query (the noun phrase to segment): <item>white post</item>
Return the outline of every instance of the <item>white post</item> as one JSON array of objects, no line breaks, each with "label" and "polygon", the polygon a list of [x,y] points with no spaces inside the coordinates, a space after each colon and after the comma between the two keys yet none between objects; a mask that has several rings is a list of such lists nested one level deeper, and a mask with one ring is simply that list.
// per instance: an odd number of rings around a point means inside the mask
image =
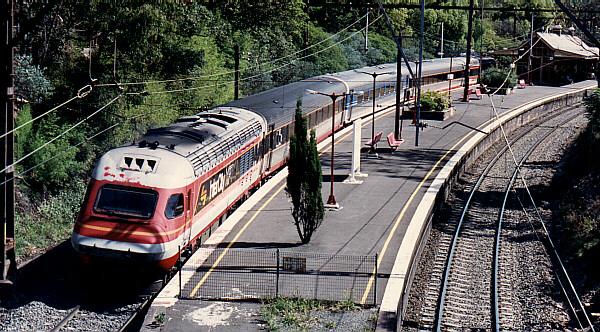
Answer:
[{"label": "white post", "polygon": [[353,123],[353,137],[352,156],[351,171],[348,179],[345,180],[344,183],[355,184],[361,184],[363,181],[355,179],[358,177],[367,177],[368,175],[360,172],[361,145],[361,141],[362,119],[358,117]]}]

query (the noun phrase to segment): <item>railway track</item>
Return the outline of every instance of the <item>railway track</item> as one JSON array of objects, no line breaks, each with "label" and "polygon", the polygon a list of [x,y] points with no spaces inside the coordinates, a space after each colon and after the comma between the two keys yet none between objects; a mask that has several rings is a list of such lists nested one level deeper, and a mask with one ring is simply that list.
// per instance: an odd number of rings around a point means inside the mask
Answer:
[{"label": "railway track", "polygon": [[79,267],[78,261],[70,248],[70,244],[66,243],[26,265],[23,270],[19,271],[18,281],[11,296],[2,298],[0,308],[0,331],[127,331],[129,327],[135,324],[138,313],[143,313],[153,293],[155,285],[151,279],[137,281],[142,274],[129,273],[123,268],[105,268],[84,273]]},{"label": "railway track", "polygon": [[[511,281],[518,278],[522,268],[514,264],[515,254],[510,251],[513,246],[505,244],[506,239],[515,240],[524,221],[504,218],[509,193],[513,191],[518,175],[516,163],[521,167],[532,154],[558,130],[568,124],[582,119],[582,108],[572,108],[566,111],[557,113],[533,125],[530,129],[524,128],[515,132],[510,139],[515,156],[514,160],[506,143],[497,144],[494,152],[485,163],[477,163],[479,167],[467,182],[468,191],[456,193],[452,208],[448,211],[444,222],[439,225],[439,232],[432,234],[434,249],[428,244],[421,262],[426,267],[420,267],[415,283],[416,289],[411,290],[412,299],[407,316],[412,322],[407,326],[422,329],[449,330],[475,329],[490,330],[517,330],[525,328],[521,312],[522,296]],[[553,278],[554,282],[560,285],[560,278]],[[422,293],[416,300],[413,292]],[[505,226],[511,230],[506,235]]]},{"label": "railway track", "polygon": [[52,332],[57,332],[61,331],[62,328],[66,326],[68,322],[74,318],[78,313],[80,309],[80,305],[78,305],[69,311],[68,315],[59,322],[51,331]]}]

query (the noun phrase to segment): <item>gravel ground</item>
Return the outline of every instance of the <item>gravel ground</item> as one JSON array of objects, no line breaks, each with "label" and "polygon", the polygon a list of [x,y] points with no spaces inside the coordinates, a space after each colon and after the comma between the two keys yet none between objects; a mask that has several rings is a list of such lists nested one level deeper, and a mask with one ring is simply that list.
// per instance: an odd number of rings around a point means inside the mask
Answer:
[{"label": "gravel ground", "polygon": [[50,254],[41,256],[21,270],[12,296],[7,296],[0,300],[0,331],[50,331],[79,304],[80,310],[60,331],[114,331],[122,326],[131,316],[141,304],[151,285],[147,280],[138,282],[144,276],[138,272],[115,268],[113,273],[111,267],[105,267],[97,271],[82,273],[76,258],[68,243]]},{"label": "gravel ground", "polygon": [[[34,301],[13,309],[0,308],[0,316],[2,319],[0,326],[0,331],[47,331],[51,330],[59,324],[73,309],[58,309],[38,301]],[[135,311],[139,304],[132,304],[120,307],[114,310],[101,312],[81,309],[60,331],[114,331],[120,328]]]},{"label": "gravel ground", "polygon": [[[506,230],[502,232],[499,294],[501,307],[500,316],[502,328],[509,330],[547,330],[568,328],[569,317],[552,270],[552,265],[543,247],[528,224],[517,200],[512,197],[507,213]],[[474,207],[468,210],[468,218],[475,220],[462,231],[457,246],[470,254],[457,256],[458,263],[452,265],[449,284],[461,286],[459,290],[447,293],[447,308],[452,304],[452,315],[445,310],[444,319],[448,327],[460,328],[489,328],[491,277],[491,249],[498,211],[497,196],[504,198],[504,189],[513,170],[512,158],[506,153],[490,172],[475,196],[485,196],[475,201]],[[446,206],[437,214],[412,287],[405,322],[406,330],[432,328],[447,253],[456,224],[473,183],[491,159],[506,143],[500,142],[485,153],[465,173],[452,192]],[[584,117],[579,117],[565,129],[560,128],[546,142],[542,143],[526,163],[526,174],[530,187],[539,188],[548,185],[553,175],[553,167],[577,132],[577,127],[585,124]],[[512,137],[521,132],[530,132],[512,146],[518,159],[545,129],[527,126],[513,133]],[[544,127],[553,127],[565,120],[567,116],[561,116],[544,124]]]}]

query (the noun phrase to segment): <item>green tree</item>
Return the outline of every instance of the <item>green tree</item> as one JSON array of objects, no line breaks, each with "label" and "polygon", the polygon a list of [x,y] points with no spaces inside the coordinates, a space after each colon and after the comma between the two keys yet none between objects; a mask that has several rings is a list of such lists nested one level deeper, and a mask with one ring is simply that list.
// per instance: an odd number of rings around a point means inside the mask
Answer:
[{"label": "green tree", "polygon": [[600,89],[596,89],[591,95],[585,98],[584,103],[586,107],[586,113],[589,120],[588,126],[588,130],[590,134],[592,141],[596,142],[600,141]]},{"label": "green tree", "polygon": [[45,77],[41,68],[37,65],[33,65],[31,56],[17,55],[15,58],[15,80],[16,92],[18,96],[23,98],[30,102],[39,103],[52,94],[53,87],[49,80]]},{"label": "green tree", "polygon": [[302,243],[305,244],[309,242],[314,232],[322,223],[324,216],[324,208],[321,193],[322,179],[321,166],[316,143],[315,132],[311,130],[310,139],[307,139],[307,127],[306,120],[302,115],[302,104],[300,98],[296,106],[294,134],[291,138],[290,145],[290,157],[288,166],[289,173],[287,179],[287,186],[286,190],[292,201],[292,214],[296,228]]}]

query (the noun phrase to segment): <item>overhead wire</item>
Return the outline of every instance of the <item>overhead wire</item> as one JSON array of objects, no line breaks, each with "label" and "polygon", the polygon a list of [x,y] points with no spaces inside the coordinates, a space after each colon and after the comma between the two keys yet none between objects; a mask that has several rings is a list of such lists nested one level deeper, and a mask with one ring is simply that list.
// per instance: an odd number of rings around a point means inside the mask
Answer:
[{"label": "overhead wire", "polygon": [[0,170],[0,173],[5,173],[9,169],[14,168],[14,166],[20,163],[31,156],[57,140],[65,135],[72,130],[76,128],[90,119],[118,100],[125,95],[122,93],[117,96],[101,107],[86,117],[67,129],[51,139],[28,153],[11,164]]},{"label": "overhead wire", "polygon": [[[295,63],[300,60],[319,54],[344,42],[348,40],[358,34],[360,30],[351,34],[345,38],[330,45],[322,49],[307,55],[299,57],[296,59],[289,62],[251,76],[240,79],[240,81],[246,81],[272,72],[277,70],[291,65]],[[149,92],[146,93],[150,94],[156,94],[173,93],[190,91],[213,87],[229,84],[235,81],[224,81],[219,83],[214,84],[195,87],[168,90]],[[379,15],[376,19],[369,23],[369,26],[373,24],[379,20],[383,15]]]},{"label": "overhead wire", "polygon": [[56,153],[51,157],[46,159],[39,163],[32,166],[31,167],[16,174],[11,178],[4,181],[0,185],[4,184],[26,174],[27,174],[51,161],[66,153],[79,147],[85,144],[95,138],[119,126],[124,124],[126,122],[134,120],[144,115],[145,114],[140,114],[126,119],[122,122],[118,122],[104,129],[97,132],[91,136],[87,137],[82,141],[63,150]]},{"label": "overhead wire", "polygon": [[86,97],[91,93],[93,89],[92,85],[88,84],[78,90],[76,95],[69,99],[56,106],[29,120],[6,132],[0,136],[0,138],[4,138],[9,134],[14,132],[32,123],[53,112],[59,109],[77,99],[82,99]]},{"label": "overhead wire", "polygon": [[[201,89],[202,88],[212,87],[213,85],[206,86],[166,91],[150,92],[147,91],[122,93],[94,112],[85,118],[53,138],[6,167],[0,171],[0,173],[5,172],[29,157],[47,146],[82,124],[121,98],[126,95],[133,95],[154,94],[178,92]],[[10,133],[15,131],[59,109],[74,100],[86,97],[93,89],[92,85],[87,85],[78,90],[77,95],[55,107],[24,123],[4,134],[0,138],[4,137]],[[344,39],[316,52],[298,58],[290,62],[264,72],[242,79],[242,81],[248,80],[290,65],[301,59],[321,53],[345,41],[354,36],[362,30],[359,30]],[[117,86],[118,87],[137,84],[142,84],[166,82],[173,82],[194,79],[198,79],[202,77],[216,76],[219,74],[213,74],[202,76],[170,80],[156,81],[115,83],[105,84],[94,84],[95,87]],[[335,37],[360,22],[366,15],[366,14],[359,19],[343,29],[323,40],[310,46],[286,56],[274,60],[268,63],[274,63],[304,51],[315,47]],[[216,86],[230,83],[233,81],[218,83]],[[380,15],[376,20],[372,21],[369,25],[373,24],[382,16]]]},{"label": "overhead wire", "polygon": [[[204,80],[204,78],[223,76],[232,74],[236,72],[235,70],[198,76],[193,76],[175,79],[145,81],[116,83],[108,83],[98,84],[95,86],[101,87],[114,86],[119,85],[123,86],[140,85],[151,84],[170,83],[194,80]],[[276,63],[311,49],[328,41],[335,38],[342,33],[348,30],[353,26],[357,24],[365,18],[369,14],[365,14],[357,20],[344,28],[322,40],[307,47],[273,60],[271,60],[261,65],[267,65]],[[258,67],[259,65],[252,65],[250,68]]]}]

